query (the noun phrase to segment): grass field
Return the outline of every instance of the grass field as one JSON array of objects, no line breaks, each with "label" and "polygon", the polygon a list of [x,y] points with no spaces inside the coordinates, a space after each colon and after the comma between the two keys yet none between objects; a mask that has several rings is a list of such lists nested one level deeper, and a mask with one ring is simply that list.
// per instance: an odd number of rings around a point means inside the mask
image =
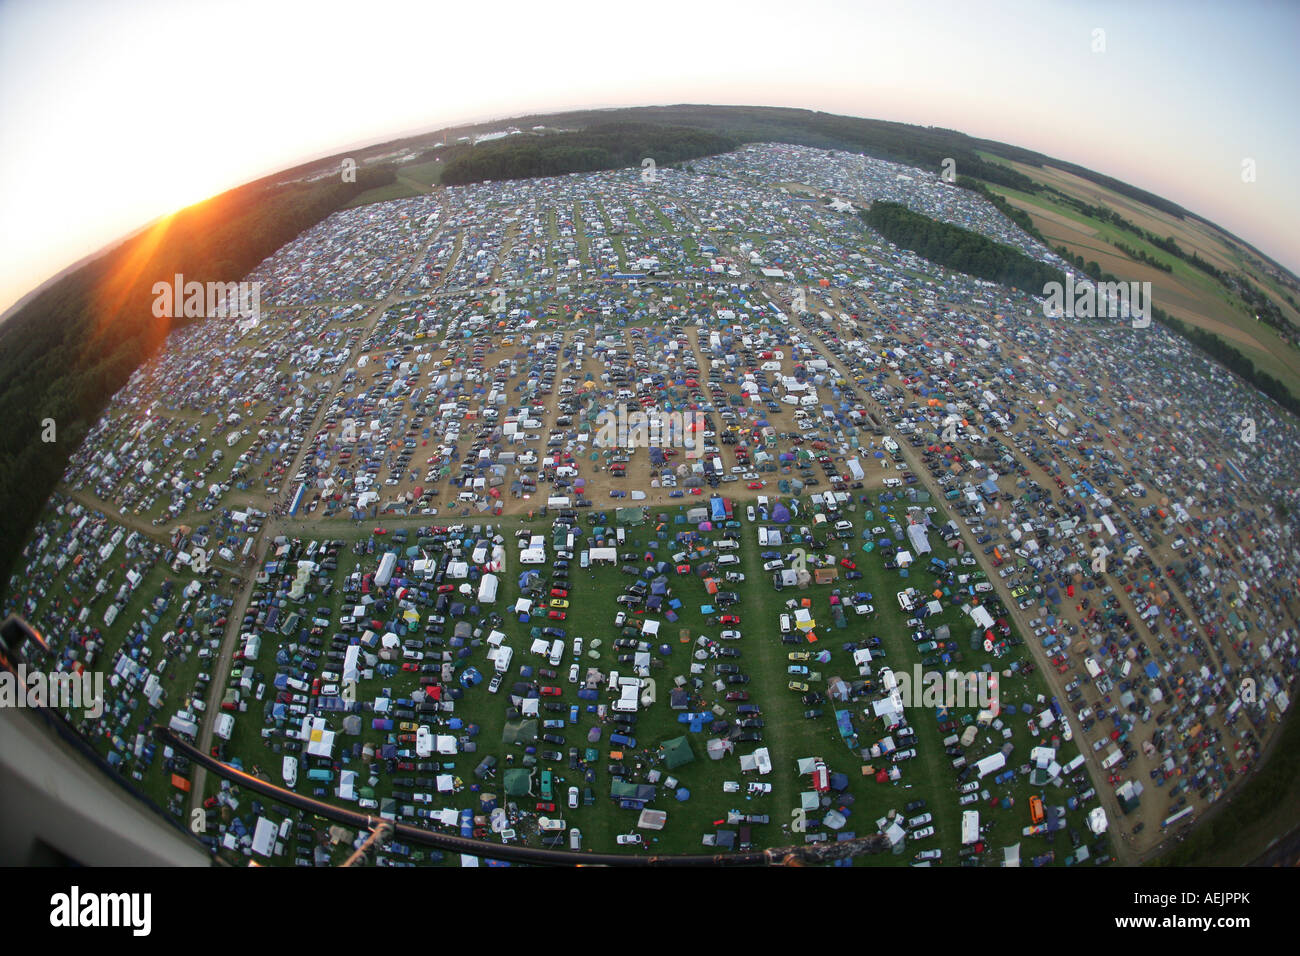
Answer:
[{"label": "grass field", "polygon": [[390,200],[410,198],[428,193],[432,187],[440,183],[441,172],[445,164],[437,160],[399,166],[396,181],[387,185],[363,192],[342,208],[347,209]]},{"label": "grass field", "polygon": [[[777,593],[761,568],[756,525],[742,521],[739,552],[746,581],[738,586],[741,622],[740,658],[730,660],[752,679],[741,688],[761,710],[763,742],[737,745],[737,754],[765,745],[772,755],[771,794],[748,797],[734,754],[714,763],[706,755],[707,731],[691,733],[667,703],[676,676],[690,679],[696,637],[716,638],[721,628],[699,609],[708,599],[701,576],[668,574],[673,598],[681,603],[680,622],[664,621],[653,653],[657,703],[636,715],[636,747],[611,748],[608,735],[618,728],[598,720],[595,702],[580,701],[567,677],[573,658],[569,647],[553,678],[537,674],[547,663],[527,653],[535,620],[524,625],[505,612],[518,596],[518,566],[511,562],[496,605],[515,656],[501,693],[490,696],[484,683],[466,689],[454,715],[477,728],[475,752],[458,755],[446,768],[467,788],[456,794],[434,794],[434,806],[471,806],[479,799],[472,770],[486,753],[498,756],[498,777],[482,789],[500,795],[501,770],[524,763],[525,754],[501,744],[510,685],[530,666],[538,683],[561,688],[560,696],[540,698],[558,707],[539,716],[563,721],[565,727],[541,731],[562,735],[564,744],[537,743],[566,756],[557,762],[539,759],[532,797],[516,801],[524,819],[515,828],[534,845],[540,771],[555,772],[555,814],[584,833],[584,848],[628,852],[703,853],[702,835],[715,832],[731,811],[768,815],[769,823],[752,825],[755,846],[777,846],[803,841],[785,828],[810,780],[797,774],[795,764],[800,757],[822,757],[831,773],[845,774],[848,787],[829,804],[849,812],[844,832],[875,833],[877,819],[913,800],[926,799],[937,836],[907,845],[902,855],[858,858],[861,865],[909,862],[917,849],[942,848],[945,864],[956,863],[961,823],[955,781],[933,708],[909,710],[918,757],[900,765],[901,780],[885,784],[861,772],[864,765],[889,769],[889,760],[865,760],[836,732],[834,706],[851,709],[862,748],[884,736],[884,729],[861,715],[871,696],[845,705],[821,704],[822,718],[806,720],[800,694],[786,689],[789,652],[829,650],[829,663],[807,662],[820,679],[799,677],[823,693],[831,677],[857,678],[846,643],[879,635],[889,667],[909,672],[920,659],[893,593],[906,583],[926,592],[935,582],[932,574],[914,571],[906,581],[882,567],[879,552],[862,553],[861,529],[886,520],[878,502],[868,509],[853,506],[854,538],[828,542],[827,554],[858,560],[865,579]],[[582,666],[629,673],[631,665],[617,661],[614,597],[634,578],[613,567],[582,569],[573,560],[566,620],[543,622],[585,639]],[[639,811],[619,808],[610,798],[611,766],[618,762],[639,781],[660,762],[659,744],[685,734],[696,759],[671,773],[690,798],[681,801],[661,784],[654,808],[668,811],[662,831],[643,831],[645,848],[615,846],[614,834],[633,832]],[[988,777],[980,800],[971,806],[992,826],[992,847],[1020,843],[1025,862],[1050,848],[1043,837],[1022,838],[1031,786],[1020,773],[1010,784],[996,787]],[[238,722],[228,751],[278,784],[280,759],[260,736],[260,704],[253,702]],[[650,552],[665,560],[684,545],[673,539],[692,528],[680,520],[683,509],[670,509],[666,520],[631,529],[621,551]],[[789,599],[810,599],[819,638],[815,644],[782,644],[776,622]],[[850,613],[842,631],[830,623],[830,598],[834,589],[871,591],[876,612],[864,618]],[[994,658],[968,645],[969,623],[957,608],[947,605],[938,622],[949,623],[964,659],[957,667],[975,671]],[[1039,678],[1002,677],[1003,707],[1030,702],[1036,714],[1046,707]],[[726,719],[735,719],[737,703],[727,703],[713,685],[715,660],[703,661],[692,711],[721,707]],[[392,678],[362,682],[357,698],[366,702],[386,691],[394,698],[407,697],[422,684],[418,675],[402,672]],[[1025,764],[1031,747],[1047,739],[1047,733],[1031,736],[1024,715],[1003,714],[1015,748],[1008,767]],[[371,571],[386,541],[380,536],[375,554],[357,558],[346,547],[339,552],[338,582],[354,567]],[[968,753],[972,762],[1003,743],[993,728],[982,730]],[[572,810],[564,806],[569,787],[590,788],[595,801]],[[462,660],[488,678],[493,669],[480,645]],[[275,636],[266,635],[259,670],[274,673]],[[351,539],[369,536],[369,526],[320,531],[323,536]],[[392,791],[392,776],[415,775],[401,770],[369,780],[379,797]],[[381,745],[388,738],[364,717],[361,741]],[[337,616],[345,602],[338,588],[327,600],[308,599],[306,609],[325,602]],[[995,664],[1005,672],[1011,660],[1028,661],[1027,649],[1021,646]],[[573,746],[583,758],[584,769],[570,770],[566,754]],[[1068,813],[1069,825],[1086,836],[1082,810]],[[527,519],[496,523],[508,539]],[[1072,850],[1062,834],[1055,846],[1058,864]],[[1064,791],[1043,793],[1046,804],[1064,804]],[[1062,743],[1062,764],[1076,753],[1073,743]],[[708,532],[690,546],[703,546],[722,535]],[[723,793],[724,781],[740,782],[739,792]],[[1006,797],[1015,803],[1009,809],[989,805]],[[530,526],[549,536],[549,527],[536,519]],[[950,716],[973,721],[974,708]],[[601,727],[599,742],[587,742],[593,727]],[[301,770],[298,792],[311,792]],[[345,759],[338,766],[357,769],[357,761]],[[570,707],[577,704],[578,721],[570,721]],[[354,739],[339,737],[349,750]]]}]

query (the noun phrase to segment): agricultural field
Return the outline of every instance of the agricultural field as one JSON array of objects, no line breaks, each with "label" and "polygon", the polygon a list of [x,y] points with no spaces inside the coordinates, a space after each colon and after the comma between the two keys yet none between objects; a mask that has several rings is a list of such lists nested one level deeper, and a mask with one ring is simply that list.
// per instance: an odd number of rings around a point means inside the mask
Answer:
[{"label": "agricultural field", "polygon": [[[1046,194],[1033,194],[994,184],[990,189],[1027,213],[1053,248],[1062,245],[1089,261],[1096,261],[1103,271],[1130,280],[1151,282],[1156,305],[1178,318],[1206,329],[1228,340],[1263,370],[1285,382],[1293,392],[1300,390],[1300,352],[1270,327],[1255,320],[1253,310],[1216,279],[1123,229],[1083,214]],[[1130,222],[1161,237],[1172,236],[1185,251],[1195,253],[1218,269],[1247,276],[1269,296],[1292,326],[1300,327],[1300,313],[1271,273],[1261,268],[1258,257],[1211,225],[1191,218],[1180,219],[1070,173],[1047,166],[1039,168],[982,154],[982,158],[1001,163],[1036,181],[1092,205],[1100,205],[1114,210]],[[1116,243],[1140,250],[1173,268],[1169,273],[1129,257]]]}]

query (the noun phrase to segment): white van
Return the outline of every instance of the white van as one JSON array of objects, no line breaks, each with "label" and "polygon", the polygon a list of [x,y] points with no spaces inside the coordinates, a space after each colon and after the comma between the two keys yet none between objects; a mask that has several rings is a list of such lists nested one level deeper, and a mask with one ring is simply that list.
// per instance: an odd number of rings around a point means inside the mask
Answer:
[{"label": "white van", "polygon": [[548,659],[549,664],[553,667],[558,666],[562,658],[564,649],[564,642],[559,639],[555,639],[552,643],[550,649]]},{"label": "white van", "polygon": [[229,740],[233,732],[234,726],[234,716],[228,713],[222,713],[218,717],[214,730],[214,734],[223,740]]}]

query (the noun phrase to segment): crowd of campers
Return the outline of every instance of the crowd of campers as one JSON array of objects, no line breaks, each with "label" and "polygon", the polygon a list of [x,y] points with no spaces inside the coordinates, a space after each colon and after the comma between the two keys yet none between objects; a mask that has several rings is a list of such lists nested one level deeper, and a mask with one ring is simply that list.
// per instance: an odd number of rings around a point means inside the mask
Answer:
[{"label": "crowd of campers", "polygon": [[[976,231],[1070,273],[1070,267],[978,196],[926,171],[837,151],[764,143],[641,179],[637,169],[467,186],[338,212],[286,245],[245,278],[263,283],[258,323],[214,316],[177,329],[116,395],[76,452],[15,566],[4,608],[26,614],[51,643],[50,670],[107,672],[104,724],[78,720],[108,760],[182,815],[189,769],[143,731],[159,721],[198,741],[209,729],[234,757],[257,730],[286,781],[398,817],[463,832],[581,843],[537,794],[555,754],[587,803],[595,749],[546,741],[574,689],[591,731],[632,734],[638,707],[682,705],[685,744],[625,743],[613,801],[653,814],[674,764],[695,754],[731,757],[757,776],[772,770],[756,712],[713,711],[748,694],[736,653],[743,586],[772,587],[793,600],[776,632],[793,641],[816,626],[857,630],[831,662],[790,660],[789,684],[809,686],[835,666],[853,708],[806,703],[888,782],[906,772],[906,728],[869,639],[877,606],[893,601],[911,617],[917,657],[947,668],[965,651],[954,618],[997,660],[1023,635],[1052,693],[952,731],[957,788],[979,781],[977,763],[997,754],[1046,782],[1078,789],[1142,850],[1191,821],[1253,767],[1289,703],[1297,660],[1292,582],[1300,575],[1291,516],[1298,512],[1296,428],[1261,396],[1160,326],[1047,317],[1042,298],[943,269],[868,232],[854,211],[882,198]],[[589,668],[565,630],[569,582],[609,565],[627,575],[624,591],[609,596],[617,668]],[[223,790],[208,839],[234,853],[288,853],[293,834]],[[478,688],[510,709],[510,766],[475,757],[478,725],[457,715],[456,702]],[[1085,768],[1036,747],[1005,755],[1006,733],[1032,728],[1080,750]],[[691,666],[665,680],[667,638],[644,626],[690,628]],[[709,581],[710,612],[673,605],[672,581],[683,573]],[[360,835],[331,827],[297,860],[316,863]],[[467,764],[501,793],[468,809]],[[747,843],[749,823],[705,835],[719,847]],[[756,534],[763,579],[744,582],[749,534]],[[225,687],[208,686],[224,648],[236,655]],[[419,692],[385,694],[397,674],[421,675]],[[863,570],[898,583],[892,594],[871,594]],[[1128,825],[1146,803],[1163,826]],[[1050,795],[1035,827],[1060,822]],[[914,812],[881,827],[892,842]]]}]

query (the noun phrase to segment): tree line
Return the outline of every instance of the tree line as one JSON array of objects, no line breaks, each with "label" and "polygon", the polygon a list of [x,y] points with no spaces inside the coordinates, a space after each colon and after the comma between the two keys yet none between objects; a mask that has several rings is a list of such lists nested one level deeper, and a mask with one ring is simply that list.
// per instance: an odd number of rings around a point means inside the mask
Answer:
[{"label": "tree line", "polygon": [[540,135],[519,134],[481,144],[462,151],[445,165],[440,180],[444,185],[461,185],[488,180],[510,180],[640,166],[645,158],[650,158],[659,166],[666,166],[686,160],[728,152],[741,144],[735,137],[692,128],[630,123],[602,124],[579,131]]},{"label": "tree line", "polygon": [[1045,284],[1054,281],[1064,284],[1065,276],[1061,271],[1038,261],[1009,246],[995,242],[979,234],[951,224],[937,221],[897,203],[878,201],[860,215],[866,224],[895,245],[912,251],[933,262],[966,274],[1007,285],[1040,296]]}]

